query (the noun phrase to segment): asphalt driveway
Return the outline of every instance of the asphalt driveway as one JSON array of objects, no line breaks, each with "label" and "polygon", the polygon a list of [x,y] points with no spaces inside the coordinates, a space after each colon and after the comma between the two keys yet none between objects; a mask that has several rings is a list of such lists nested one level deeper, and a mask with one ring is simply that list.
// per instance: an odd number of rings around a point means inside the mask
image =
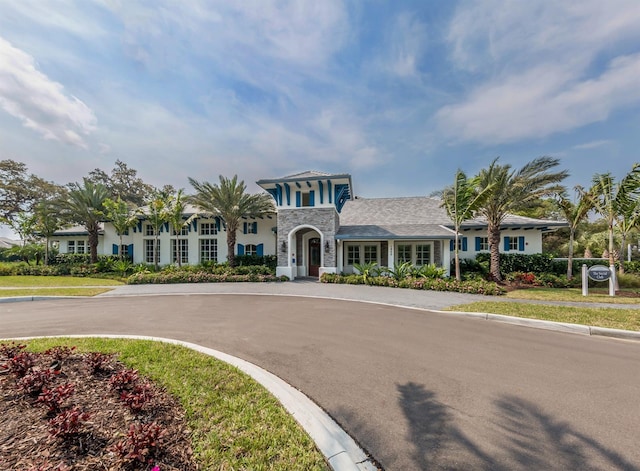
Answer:
[{"label": "asphalt driveway", "polygon": [[[385,305],[309,297],[233,294],[169,294],[164,287],[151,287],[167,294],[162,296],[102,296],[98,298],[0,304],[0,337],[102,333],[150,335],[184,340],[226,352],[252,362],[272,372],[304,392],[324,408],[388,470],[457,469],[511,470],[516,469],[640,469],[639,426],[640,368],[640,343],[567,334]],[[369,290],[366,297],[384,303],[383,290]],[[456,295],[442,293],[446,299],[431,301],[439,307]],[[224,289],[237,291],[241,285],[224,285]],[[303,294],[320,296],[309,288]],[[405,304],[417,303],[414,299],[405,298]]]}]

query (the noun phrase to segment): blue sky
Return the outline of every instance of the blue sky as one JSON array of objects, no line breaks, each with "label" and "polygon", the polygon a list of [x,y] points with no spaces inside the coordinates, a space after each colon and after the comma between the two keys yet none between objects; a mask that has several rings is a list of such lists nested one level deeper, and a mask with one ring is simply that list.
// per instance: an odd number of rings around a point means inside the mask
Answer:
[{"label": "blue sky", "polygon": [[496,157],[517,167],[540,155],[557,156],[572,174],[566,183],[588,185],[594,172],[608,172],[622,177],[640,157],[640,2],[636,0],[525,1],[467,0],[461,2],[432,0],[404,1],[168,0],[132,1],[0,0],[0,158],[26,162],[31,172],[60,184],[79,180],[95,167],[109,172],[117,158],[124,161],[149,183],[190,189],[187,178],[215,181],[219,175],[239,175],[256,192],[255,181],[310,170],[352,174],[355,194],[365,197],[424,195],[448,185],[458,167],[473,175]]}]

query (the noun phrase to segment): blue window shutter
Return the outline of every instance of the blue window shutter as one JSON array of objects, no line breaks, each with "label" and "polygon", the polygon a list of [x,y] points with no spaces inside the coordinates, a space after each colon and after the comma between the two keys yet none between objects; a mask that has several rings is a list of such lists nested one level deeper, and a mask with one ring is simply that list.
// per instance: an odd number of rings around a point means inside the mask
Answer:
[{"label": "blue window shutter", "polygon": [[455,244],[455,240],[451,239],[453,240],[450,240],[450,251],[453,252],[454,250]]},{"label": "blue window shutter", "polygon": [[309,205],[313,207],[314,205],[315,207],[315,191],[311,190],[309,196]]},{"label": "blue window shutter", "polygon": [[257,255],[259,256],[263,256],[264,248],[264,244],[258,244],[256,250]]},{"label": "blue window shutter", "polygon": [[505,236],[504,239],[504,251],[507,252],[509,251],[510,243],[510,238],[509,236]]},{"label": "blue window shutter", "polygon": [[320,202],[321,206],[323,204],[324,196],[324,188],[323,183],[322,181],[318,181],[319,187],[319,192]]},{"label": "blue window shutter", "polygon": [[218,232],[221,230],[221,224],[220,219],[221,218],[217,217],[215,219],[216,228]]},{"label": "blue window shutter", "polygon": [[296,207],[301,207],[301,193],[300,191],[296,191]]},{"label": "blue window shutter", "polygon": [[463,237],[462,240],[462,251],[467,251],[468,249],[468,244],[467,237]]},{"label": "blue window shutter", "polygon": [[237,255],[244,255],[244,245],[242,244],[238,244],[238,248],[237,253],[238,251]]},{"label": "blue window shutter", "polygon": [[518,245],[519,251],[524,251],[525,249],[525,237],[523,236],[519,236],[518,241]]},{"label": "blue window shutter", "polygon": [[169,232],[169,223],[164,223],[164,227],[166,232]]},{"label": "blue window shutter", "polygon": [[133,244],[129,244],[127,248],[127,253],[128,257],[132,259],[133,261],[133,248],[134,248]]},{"label": "blue window shutter", "polygon": [[257,222],[253,222],[253,225],[252,230],[254,234],[257,234]]},{"label": "blue window shutter", "polygon": [[247,234],[247,222],[244,222],[243,225],[243,233],[246,234]]},{"label": "blue window shutter", "polygon": [[193,231],[196,232],[197,230],[197,221],[195,218],[192,222]]},{"label": "blue window shutter", "polygon": [[116,244],[112,244],[112,254],[114,255],[118,255],[118,245]]},{"label": "blue window shutter", "polygon": [[475,237],[475,251],[480,251],[481,249],[481,238],[479,237]]}]

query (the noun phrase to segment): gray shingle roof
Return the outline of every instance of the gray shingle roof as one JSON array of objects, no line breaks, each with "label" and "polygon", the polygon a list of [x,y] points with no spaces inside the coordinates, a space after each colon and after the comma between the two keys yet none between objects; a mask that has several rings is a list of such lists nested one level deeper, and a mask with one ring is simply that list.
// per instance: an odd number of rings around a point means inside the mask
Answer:
[{"label": "gray shingle roof", "polygon": [[[402,197],[398,198],[357,198],[346,202],[340,216],[340,228],[335,238],[339,239],[372,238],[411,238],[418,239],[439,238],[444,239],[453,238],[453,224],[446,212],[441,206],[441,199],[432,197]],[[566,222],[534,219],[521,216],[507,215],[501,227],[528,227],[541,228],[566,226]],[[482,218],[477,218],[464,224],[463,228],[486,227],[486,221]]]}]

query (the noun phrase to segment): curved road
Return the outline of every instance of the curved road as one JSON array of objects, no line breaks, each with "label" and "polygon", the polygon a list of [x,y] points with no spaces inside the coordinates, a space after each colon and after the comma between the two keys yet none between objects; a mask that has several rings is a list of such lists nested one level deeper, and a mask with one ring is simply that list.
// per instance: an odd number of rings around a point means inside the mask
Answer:
[{"label": "curved road", "polygon": [[276,374],[311,397],[328,412],[388,470],[461,469],[511,470],[520,469],[640,470],[640,343],[559,333],[418,310],[340,300],[279,296],[224,294],[92,298],[0,304],[0,338],[36,335],[93,334],[102,333],[162,336],[192,342],[243,358]]}]

